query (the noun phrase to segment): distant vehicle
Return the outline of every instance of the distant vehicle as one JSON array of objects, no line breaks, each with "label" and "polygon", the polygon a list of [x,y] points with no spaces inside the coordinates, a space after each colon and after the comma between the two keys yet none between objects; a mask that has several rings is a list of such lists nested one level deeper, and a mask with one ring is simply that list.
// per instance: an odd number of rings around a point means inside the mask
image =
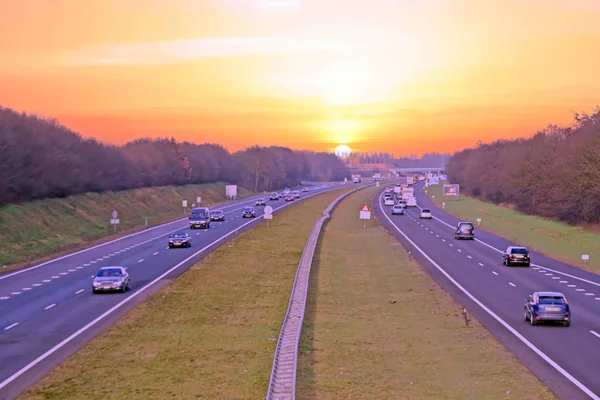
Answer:
[{"label": "distant vehicle", "polygon": [[399,205],[394,205],[392,209],[392,215],[405,215],[404,207],[403,207]]},{"label": "distant vehicle", "polygon": [[118,291],[125,292],[130,289],[130,278],[125,268],[118,266],[109,266],[100,268],[93,280],[92,287],[92,293],[95,294],[102,291]]},{"label": "distant vehicle", "polygon": [[169,248],[178,247],[191,247],[191,236],[190,236],[185,232],[175,232],[169,236]]},{"label": "distant vehicle", "polygon": [[310,190],[306,187],[303,187],[302,190],[302,192],[307,192]]},{"label": "distant vehicle", "polygon": [[279,195],[276,193],[271,193],[270,197],[268,198],[272,201],[278,201],[279,199]]},{"label": "distant vehicle", "polygon": [[530,265],[530,254],[527,248],[523,247],[510,246],[503,252],[502,259],[504,265],[509,266],[516,264],[521,264],[525,265],[529,267]]},{"label": "distant vehicle", "polygon": [[399,200],[398,199],[397,204],[405,208],[406,206],[407,208],[407,202],[404,200]]},{"label": "distant vehicle", "polygon": [[209,208],[205,207],[193,208],[189,219],[190,229],[203,228],[210,228],[210,212]]},{"label": "distant vehicle", "polygon": [[255,218],[256,216],[255,208],[253,207],[244,207],[244,209],[242,211],[242,217],[245,218]]},{"label": "distant vehicle", "polygon": [[265,206],[266,204],[265,200],[262,198],[260,198],[256,200],[255,205],[258,206]]},{"label": "distant vehicle", "polygon": [[291,194],[289,194],[285,196],[284,201],[289,202],[294,201],[295,197]]},{"label": "distant vehicle", "polygon": [[462,221],[457,224],[457,228],[454,235],[455,239],[467,239],[474,240],[474,236],[475,230],[473,224],[470,222],[466,222]]},{"label": "distant vehicle", "polygon": [[279,193],[279,195],[280,198],[285,198],[286,196],[287,195],[283,192]]},{"label": "distant vehicle", "polygon": [[419,219],[432,219],[432,215],[431,210],[427,209],[422,209],[420,213]]},{"label": "distant vehicle", "polygon": [[389,197],[388,197],[384,199],[384,205],[387,206],[394,206],[394,202],[393,198]]},{"label": "distant vehicle", "polygon": [[289,188],[285,188],[283,192],[285,196],[286,195],[291,194],[291,190]]},{"label": "distant vehicle", "polygon": [[524,321],[530,320],[531,325],[535,326],[544,321],[557,321],[562,322],[566,327],[570,326],[571,318],[571,312],[566,297],[561,292],[534,292],[525,299],[524,314]]},{"label": "distant vehicle", "polygon": [[210,220],[213,221],[225,221],[225,213],[221,210],[211,210],[210,213]]}]

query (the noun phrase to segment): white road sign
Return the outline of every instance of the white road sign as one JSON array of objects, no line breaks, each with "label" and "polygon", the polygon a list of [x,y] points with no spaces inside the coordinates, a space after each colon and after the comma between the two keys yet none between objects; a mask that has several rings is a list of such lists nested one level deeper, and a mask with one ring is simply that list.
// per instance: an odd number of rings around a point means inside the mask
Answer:
[{"label": "white road sign", "polygon": [[113,210],[112,213],[112,219],[116,219],[118,218],[118,214],[116,210]]},{"label": "white road sign", "polygon": [[371,211],[366,203],[365,203],[361,209],[360,212],[360,219],[363,220],[370,220],[371,218]]},{"label": "white road sign", "polygon": [[116,225],[120,223],[120,220],[118,219],[113,219],[115,218],[111,219],[111,223],[112,225]]},{"label": "white road sign", "polygon": [[187,207],[187,200],[183,200],[182,202],[182,206],[185,207]]},{"label": "white road sign", "polygon": [[272,220],[273,218],[273,214],[264,214],[263,217],[266,220]]},{"label": "white road sign", "polygon": [[201,197],[198,196],[197,199],[197,203],[198,205],[201,204]]},{"label": "white road sign", "polygon": [[589,260],[590,256],[587,254],[583,254],[582,256],[582,260]]},{"label": "white road sign", "polygon": [[478,225],[480,225],[482,219],[480,218],[475,219],[477,220]]},{"label": "white road sign", "polygon": [[265,206],[263,210],[265,215],[272,215],[273,209],[271,206],[267,205],[268,206]]}]

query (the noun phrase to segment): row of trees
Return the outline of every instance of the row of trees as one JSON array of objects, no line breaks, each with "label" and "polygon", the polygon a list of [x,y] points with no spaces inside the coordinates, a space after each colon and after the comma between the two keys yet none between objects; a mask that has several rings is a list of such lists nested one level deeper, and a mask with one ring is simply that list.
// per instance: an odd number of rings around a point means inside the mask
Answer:
[{"label": "row of trees", "polygon": [[236,153],[230,153],[222,146],[215,144],[180,143],[173,139],[139,139],[122,146],[110,146],[91,139],[85,139],[52,120],[44,119],[0,107],[0,205],[51,197],[61,197],[87,192],[114,191],[154,186],[196,184],[223,181],[235,183],[254,191],[270,190],[299,184],[301,180],[317,181],[332,180],[342,180],[350,175],[343,162],[333,154],[296,151],[282,147],[252,147]]},{"label": "row of trees", "polygon": [[450,154],[430,153],[426,153],[420,157],[416,155],[405,157],[394,158],[393,154],[379,152],[381,153],[352,153],[347,161],[350,164],[389,164],[400,168],[441,166],[445,164],[451,156]]},{"label": "row of trees", "polygon": [[463,150],[452,157],[447,166],[446,171],[451,182],[461,184],[461,191],[488,201],[513,205],[519,210],[524,212],[562,220],[571,223],[600,223],[600,106],[591,114],[575,115],[573,123],[568,126],[560,126],[552,125],[528,139],[503,140],[488,144],[479,143],[476,148]]}]

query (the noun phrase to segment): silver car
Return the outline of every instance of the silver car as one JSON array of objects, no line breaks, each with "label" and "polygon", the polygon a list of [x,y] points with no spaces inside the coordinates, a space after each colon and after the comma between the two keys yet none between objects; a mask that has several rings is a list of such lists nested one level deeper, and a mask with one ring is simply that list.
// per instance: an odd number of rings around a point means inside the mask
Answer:
[{"label": "silver car", "polygon": [[92,292],[95,294],[100,292],[117,291],[125,292],[130,289],[130,278],[128,273],[125,268],[118,266],[108,266],[100,269],[94,278],[92,286]]}]

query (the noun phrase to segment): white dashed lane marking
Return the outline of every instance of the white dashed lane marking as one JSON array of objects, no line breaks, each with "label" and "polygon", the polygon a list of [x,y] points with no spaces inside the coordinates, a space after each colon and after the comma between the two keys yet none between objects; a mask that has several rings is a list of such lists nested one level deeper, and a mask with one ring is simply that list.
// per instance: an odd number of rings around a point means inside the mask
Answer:
[{"label": "white dashed lane marking", "polygon": [[466,256],[471,259],[472,257],[469,255]]},{"label": "white dashed lane marking", "polygon": [[462,252],[462,250],[461,249],[457,249],[458,252]]},{"label": "white dashed lane marking", "polygon": [[569,284],[571,285],[567,285],[567,286],[572,288],[577,286],[573,284]]},{"label": "white dashed lane marking", "polygon": [[479,262],[478,265],[483,266],[485,265]]},{"label": "white dashed lane marking", "polygon": [[595,336],[599,338],[600,338],[600,334],[594,331],[590,331],[590,333],[591,333]]},{"label": "white dashed lane marking", "polygon": [[59,273],[59,275],[64,276],[68,274],[64,272],[60,272],[62,273]]},{"label": "white dashed lane marking", "polygon": [[67,271],[72,272],[76,272],[76,270],[74,269],[70,269]]},{"label": "white dashed lane marking", "polygon": [[578,288],[580,289],[576,289],[576,291],[580,292],[584,292],[586,290],[584,289]]},{"label": "white dashed lane marking", "polygon": [[493,274],[497,276],[499,274],[497,272],[493,271],[492,272]]},{"label": "white dashed lane marking", "polygon": [[141,259],[137,262],[140,263],[144,261],[144,259]]},{"label": "white dashed lane marking", "polygon": [[51,281],[52,280],[46,279],[41,282],[47,283]]},{"label": "white dashed lane marking", "polygon": [[86,289],[81,289],[78,291],[74,293],[76,294],[80,294],[81,293]]},{"label": "white dashed lane marking", "polygon": [[4,328],[4,330],[9,330],[17,326],[18,325],[20,324],[17,322],[15,323],[14,323]]},{"label": "white dashed lane marking", "polygon": [[0,296],[0,300],[7,300],[11,297],[3,296],[1,298]]},{"label": "white dashed lane marking", "polygon": [[77,269],[83,269],[83,267],[82,266],[78,266],[78,267],[75,268]]},{"label": "white dashed lane marking", "polygon": [[560,281],[558,282],[560,283],[564,283],[562,284],[567,283],[568,283],[568,281],[562,280]]},{"label": "white dashed lane marking", "polygon": [[513,286],[511,287],[516,287],[516,285],[514,283],[510,282],[509,281],[509,285]]},{"label": "white dashed lane marking", "polygon": [[153,253],[153,255],[158,255],[159,254],[158,250],[157,252]]},{"label": "white dashed lane marking", "polygon": [[585,293],[586,296],[595,296],[595,294],[593,293]]},{"label": "white dashed lane marking", "polygon": [[17,295],[21,294],[21,292],[12,292],[11,295]]},{"label": "white dashed lane marking", "polygon": [[55,303],[53,304],[52,304],[44,308],[44,310],[48,310],[52,308],[57,304]]}]

